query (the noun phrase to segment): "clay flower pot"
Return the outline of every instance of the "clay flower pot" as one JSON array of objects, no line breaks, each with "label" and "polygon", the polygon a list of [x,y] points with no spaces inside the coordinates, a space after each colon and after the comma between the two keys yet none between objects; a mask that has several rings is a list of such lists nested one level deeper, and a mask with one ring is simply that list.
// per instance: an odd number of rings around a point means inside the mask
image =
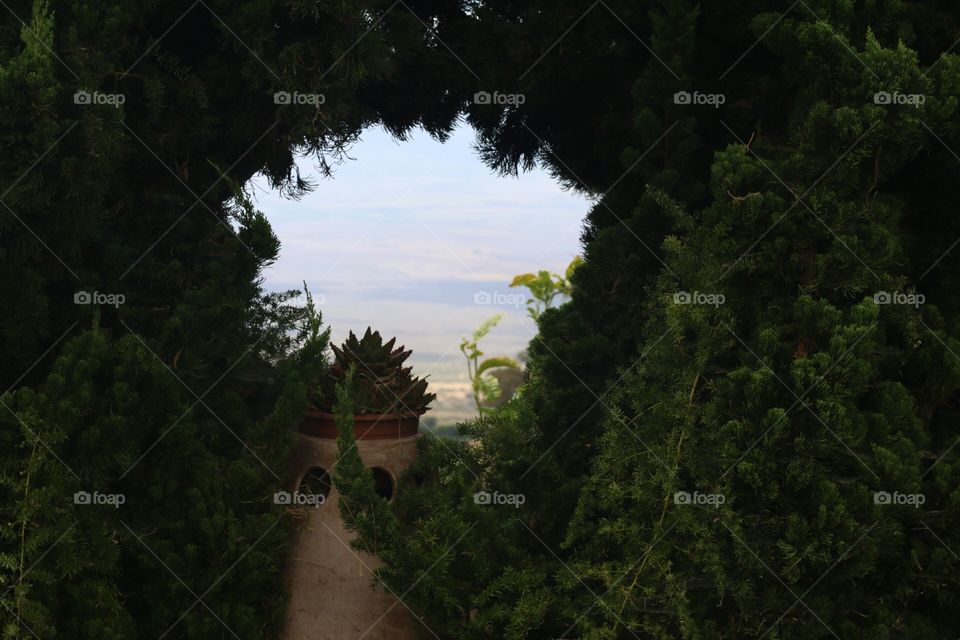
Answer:
[{"label": "clay flower pot", "polygon": [[[355,414],[353,427],[355,436],[358,440],[394,439],[412,436],[417,434],[419,425],[419,415],[412,413],[408,414]],[[335,419],[335,414],[321,411],[312,407],[307,410],[306,414],[299,427],[299,431],[306,435],[319,438],[334,439],[340,434]]]}]

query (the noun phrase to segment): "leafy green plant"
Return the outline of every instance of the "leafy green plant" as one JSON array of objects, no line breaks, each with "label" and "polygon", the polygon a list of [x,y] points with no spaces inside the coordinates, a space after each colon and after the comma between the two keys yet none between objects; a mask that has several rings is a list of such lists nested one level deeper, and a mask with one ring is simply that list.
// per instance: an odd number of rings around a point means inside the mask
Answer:
[{"label": "leafy green plant", "polygon": [[[491,404],[502,397],[503,390],[495,372],[506,369],[521,371],[523,366],[515,359],[505,356],[500,356],[481,359],[484,354],[479,347],[479,342],[503,319],[503,314],[497,314],[487,319],[468,337],[463,337],[460,348],[467,361],[468,373],[478,414],[482,414],[491,410]],[[545,270],[515,276],[509,286],[514,287],[522,286],[528,289],[532,297],[527,300],[528,315],[536,321],[545,310],[553,306],[556,299],[562,296],[570,296],[573,288],[570,279],[573,273],[583,261],[578,255],[570,263],[562,276]]]},{"label": "leafy green plant", "polygon": [[552,307],[556,298],[560,296],[570,297],[572,291],[571,276],[579,265],[583,263],[583,259],[577,255],[568,265],[563,275],[558,274],[543,270],[536,273],[526,273],[515,276],[509,287],[526,287],[532,296],[527,302],[528,314],[536,321],[545,310]]},{"label": "leafy green plant", "polygon": [[[585,259],[569,303],[538,318],[539,335],[530,343],[524,397],[475,422],[470,445],[427,451],[424,483],[395,504],[404,533],[381,571],[408,603],[440,637],[467,640],[495,637],[523,640],[554,637],[724,639],[750,637],[805,640],[870,637],[932,640],[957,635],[957,565],[960,462],[956,440],[960,383],[956,253],[950,249],[959,228],[956,160],[958,57],[952,52],[958,9],[913,11],[913,3],[841,3],[845,10],[781,17],[762,5],[676,2],[620,4],[657,44],[657,58],[623,52],[621,92],[643,98],[598,106],[595,119],[635,128],[617,138],[606,125],[563,129],[566,140],[548,140],[548,149],[599,195],[582,232]],[[686,85],[722,89],[733,103],[727,111],[684,107],[672,95]],[[526,105],[502,120],[502,158],[517,158],[516,127],[543,112],[528,92]],[[762,48],[735,64],[717,87],[711,57],[764,35]],[[589,87],[597,68],[577,75],[577,57],[590,41],[576,28],[567,37],[582,44],[552,63]],[[518,509],[480,508],[472,494],[495,491],[527,497]],[[875,95],[895,88],[926,96],[924,108],[882,104]],[[894,304],[890,291],[914,297],[919,289],[927,304]],[[698,303],[696,293],[725,295],[721,305]],[[547,73],[542,96],[556,95],[555,73]],[[437,540],[452,557],[432,559]],[[896,505],[893,492],[916,500]]]},{"label": "leafy green plant", "polygon": [[[368,327],[361,340],[351,331],[342,346],[333,345],[334,361],[324,382],[318,390],[316,405],[324,410],[332,410],[336,403],[336,389],[338,384],[347,384],[357,414],[413,413],[419,415],[425,413],[436,396],[427,392],[428,380],[412,375],[412,368],[403,366],[412,352],[402,346],[395,347],[396,337],[384,342],[380,333]],[[347,375],[352,367],[357,372],[352,376]]]},{"label": "leafy green plant", "polygon": [[480,415],[490,410],[488,404],[501,396],[501,389],[497,378],[491,375],[491,371],[502,368],[507,368],[520,371],[522,367],[520,363],[513,359],[506,356],[491,357],[481,360],[484,354],[480,349],[479,342],[503,319],[503,314],[497,314],[487,319],[468,337],[463,338],[460,345],[461,351],[465,356],[475,404]]}]

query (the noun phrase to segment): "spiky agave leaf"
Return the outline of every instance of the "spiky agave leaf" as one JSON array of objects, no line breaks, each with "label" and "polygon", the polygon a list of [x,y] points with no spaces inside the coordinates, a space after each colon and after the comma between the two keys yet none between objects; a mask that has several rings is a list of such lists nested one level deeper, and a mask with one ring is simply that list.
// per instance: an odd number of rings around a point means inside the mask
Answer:
[{"label": "spiky agave leaf", "polygon": [[428,410],[428,405],[436,398],[435,394],[427,393],[427,380],[413,375],[411,367],[403,365],[413,352],[402,346],[396,347],[396,337],[384,342],[380,333],[368,327],[360,339],[351,331],[342,346],[333,346],[334,360],[327,379],[318,390],[315,405],[324,410],[331,410],[336,400],[335,390],[337,383],[346,380],[351,367],[356,371],[350,383],[356,413],[365,414],[388,413],[410,413],[421,414]]}]

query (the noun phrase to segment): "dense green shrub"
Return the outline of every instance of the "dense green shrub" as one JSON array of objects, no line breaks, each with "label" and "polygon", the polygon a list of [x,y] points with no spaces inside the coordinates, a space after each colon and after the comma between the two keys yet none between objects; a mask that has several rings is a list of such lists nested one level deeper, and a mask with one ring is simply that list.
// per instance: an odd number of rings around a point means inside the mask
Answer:
[{"label": "dense green shrub", "polygon": [[[155,637],[174,624],[176,638],[227,634],[217,616],[243,636],[270,637],[278,624],[283,540],[269,493],[289,425],[302,409],[323,360],[319,320],[260,290],[258,276],[279,246],[267,222],[236,187],[260,171],[293,196],[309,187],[294,170],[293,152],[312,152],[325,170],[365,126],[380,123],[399,136],[419,124],[441,139],[461,113],[477,129],[483,159],[505,173],[542,163],[564,184],[598,196],[583,233],[585,263],[574,273],[571,303],[542,313],[521,398],[464,430],[473,443],[430,440],[392,510],[372,502],[357,459],[341,468],[337,484],[375,519],[354,526],[387,563],[380,575],[444,638],[687,638],[955,637],[957,469],[958,281],[953,246],[959,234],[956,40],[960,14],[950,2],[752,1],[695,4],[689,0],[514,2],[268,2],[146,3],[16,0],[0,11],[0,201],[0,295],[7,304],[0,321],[1,439],[0,600],[6,637]],[[94,490],[129,498],[116,510],[73,504],[73,492]],[[477,104],[475,91],[522,92],[523,105]],[[118,307],[73,304],[84,290],[125,295]],[[277,102],[277,92],[323,93],[325,107]],[[675,100],[683,91],[725,96],[720,108]],[[879,492],[925,497],[922,506],[878,504]],[[73,97],[81,91],[124,97],[124,104],[84,104]],[[880,93],[926,97],[923,104],[875,101]],[[707,496],[712,505],[677,504],[683,493]]]},{"label": "dense green shrub", "polygon": [[[950,250],[960,233],[956,214],[958,58],[951,54],[959,13],[943,4],[802,3],[791,9],[761,2],[709,5],[634,2],[632,12],[658,55],[623,65],[635,71],[635,102],[613,112],[634,126],[625,143],[650,142],[622,152],[620,168],[584,170],[587,189],[606,192],[591,213],[584,234],[586,263],[574,274],[572,302],[542,315],[523,394],[502,412],[468,428],[473,445],[429,441],[417,472],[425,482],[397,498],[398,542],[379,552],[389,563],[379,574],[443,638],[588,638],[943,638],[957,634],[957,536],[951,525],[958,513],[956,427],[960,361],[956,262]],[[507,164],[525,158],[509,140],[511,117],[535,130],[545,105],[534,75],[527,103],[487,129],[489,152]],[[571,181],[591,151],[556,138],[529,153],[557,155],[560,175]],[[573,30],[550,66],[567,60],[572,84],[595,60],[576,62],[590,38]],[[727,102],[719,109],[674,101],[676,91],[723,93]],[[522,504],[475,504],[477,491],[523,496]],[[599,48],[600,65],[618,54]],[[592,111],[573,97],[581,118]],[[924,99],[885,100],[884,93]]]}]

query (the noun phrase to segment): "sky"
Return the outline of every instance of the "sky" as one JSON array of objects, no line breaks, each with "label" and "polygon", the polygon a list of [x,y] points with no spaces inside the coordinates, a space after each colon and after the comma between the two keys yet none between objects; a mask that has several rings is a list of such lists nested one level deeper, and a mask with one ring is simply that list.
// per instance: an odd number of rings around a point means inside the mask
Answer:
[{"label": "sky", "polygon": [[321,178],[311,158],[299,159],[301,174],[314,178],[317,188],[297,202],[279,197],[261,176],[253,179],[256,206],[266,214],[281,242],[280,258],[264,274],[266,290],[301,289],[305,280],[339,344],[350,330],[360,333],[370,326],[414,351],[411,361],[418,375],[428,375],[438,400],[432,413],[443,423],[471,416],[472,412],[465,361],[459,349],[460,340],[490,315],[503,312],[504,318],[481,345],[488,355],[517,355],[535,333],[535,326],[526,314],[524,290],[507,286],[516,274],[544,269],[561,273],[580,249],[579,234],[591,201],[584,196],[564,190],[541,168],[515,177],[499,177],[484,165],[473,147],[474,133],[466,126],[460,126],[446,143],[439,143],[422,131],[401,142],[379,129],[367,130],[349,152],[350,160],[336,167],[332,179]]}]

